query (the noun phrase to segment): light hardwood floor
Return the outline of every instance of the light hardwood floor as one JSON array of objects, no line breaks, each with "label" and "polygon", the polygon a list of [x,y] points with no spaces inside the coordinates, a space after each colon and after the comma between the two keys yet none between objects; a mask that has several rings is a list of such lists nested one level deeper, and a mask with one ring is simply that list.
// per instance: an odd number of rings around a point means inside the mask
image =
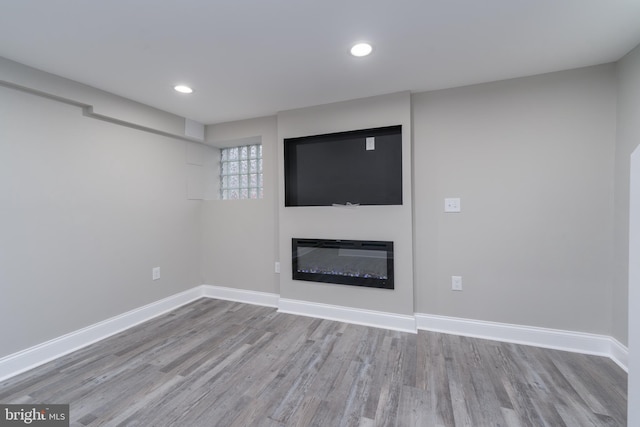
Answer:
[{"label": "light hardwood floor", "polygon": [[112,337],[0,383],[0,403],[70,403],[72,426],[320,426],[624,426],[626,422],[626,373],[606,358],[429,332],[412,334],[278,313],[274,309],[211,299],[202,299]]}]

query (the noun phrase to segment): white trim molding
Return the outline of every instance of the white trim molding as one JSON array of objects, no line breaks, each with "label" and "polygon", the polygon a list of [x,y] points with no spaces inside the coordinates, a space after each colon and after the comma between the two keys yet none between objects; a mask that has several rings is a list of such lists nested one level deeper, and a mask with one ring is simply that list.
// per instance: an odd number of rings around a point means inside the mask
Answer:
[{"label": "white trim molding", "polygon": [[609,336],[545,328],[476,320],[418,313],[415,316],[418,330],[423,330],[519,344],[608,357],[628,373],[627,363],[628,349],[618,341]]},{"label": "white trim molding", "polygon": [[404,315],[392,313],[368,310],[296,300],[279,298],[278,312],[345,322],[349,323],[414,333],[417,333],[415,318],[413,315]]},{"label": "white trim molding", "polygon": [[245,290],[219,286],[201,285],[100,322],[7,356],[0,358],[0,381],[16,375],[82,348],[203,297],[277,308],[278,312],[305,316],[413,333],[424,330],[534,346],[608,357],[628,373],[628,348],[610,336],[517,325],[425,314],[406,315],[280,298],[278,294]]},{"label": "white trim molding", "polygon": [[610,341],[610,353],[606,355],[613,361],[622,369],[626,372],[629,373],[628,364],[629,352],[628,347],[625,346],[613,337],[607,337]]},{"label": "white trim molding", "polygon": [[0,381],[31,369],[113,335],[203,297],[203,289],[201,285],[193,288],[94,324],[7,356],[0,358]]},{"label": "white trim molding", "polygon": [[207,285],[203,285],[203,297],[239,302],[269,307],[277,308],[278,306],[279,295],[277,294],[246,290],[221,286]]}]

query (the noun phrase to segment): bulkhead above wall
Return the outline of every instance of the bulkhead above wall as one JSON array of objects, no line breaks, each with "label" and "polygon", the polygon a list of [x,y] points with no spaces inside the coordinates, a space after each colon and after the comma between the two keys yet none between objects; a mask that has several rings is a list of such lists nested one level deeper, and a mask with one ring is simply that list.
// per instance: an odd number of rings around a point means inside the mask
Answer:
[{"label": "bulkhead above wall", "polygon": [[64,78],[0,57],[0,85],[79,107],[85,116],[148,132],[173,138],[189,141],[203,141],[205,128],[203,124],[131,100],[111,93]]}]

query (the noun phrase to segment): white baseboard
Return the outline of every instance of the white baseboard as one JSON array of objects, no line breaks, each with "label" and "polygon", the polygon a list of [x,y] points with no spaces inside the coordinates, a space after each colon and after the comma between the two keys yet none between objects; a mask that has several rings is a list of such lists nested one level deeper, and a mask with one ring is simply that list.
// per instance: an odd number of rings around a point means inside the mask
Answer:
[{"label": "white baseboard", "polygon": [[191,289],[108,319],[10,355],[0,358],[0,381],[31,369],[84,347],[115,334],[188,303],[203,297],[203,289],[201,285]]},{"label": "white baseboard", "polygon": [[613,337],[608,337],[610,340],[610,353],[606,355],[628,374],[628,348],[621,343]]},{"label": "white baseboard", "polygon": [[210,285],[203,285],[203,296],[205,297],[246,303],[256,305],[278,308],[279,294],[245,290],[234,288]]},{"label": "white baseboard", "polygon": [[401,331],[416,333],[416,325],[414,316],[359,309],[348,307],[308,302],[304,301],[287,299],[280,298],[278,308],[279,312],[339,321],[356,324]]},{"label": "white baseboard", "polygon": [[279,312],[306,316],[414,333],[419,329],[451,334],[480,338],[609,357],[628,373],[628,348],[612,337],[600,335],[458,318],[425,314],[405,315],[280,298],[278,294],[260,292],[208,285],[201,285],[62,336],[13,354],[0,358],[0,381],[26,371],[115,334],[188,303],[203,297],[234,301],[277,308]]},{"label": "white baseboard", "polygon": [[624,370],[628,372],[627,363],[628,349],[612,337],[602,335],[534,327],[500,323],[417,313],[415,316],[418,329],[457,335],[507,342],[580,353],[604,356],[609,357]]}]

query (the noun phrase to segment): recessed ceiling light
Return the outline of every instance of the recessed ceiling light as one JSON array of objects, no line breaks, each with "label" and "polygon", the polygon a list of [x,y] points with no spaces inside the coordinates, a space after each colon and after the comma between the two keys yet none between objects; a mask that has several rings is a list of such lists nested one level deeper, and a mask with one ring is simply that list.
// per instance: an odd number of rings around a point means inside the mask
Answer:
[{"label": "recessed ceiling light", "polygon": [[357,43],[351,48],[350,52],[353,56],[360,57],[366,56],[370,54],[372,51],[372,47],[370,44],[366,43]]},{"label": "recessed ceiling light", "polygon": [[181,93],[189,94],[193,92],[193,89],[187,86],[183,85],[176,85],[175,87],[174,85],[174,90]]}]

